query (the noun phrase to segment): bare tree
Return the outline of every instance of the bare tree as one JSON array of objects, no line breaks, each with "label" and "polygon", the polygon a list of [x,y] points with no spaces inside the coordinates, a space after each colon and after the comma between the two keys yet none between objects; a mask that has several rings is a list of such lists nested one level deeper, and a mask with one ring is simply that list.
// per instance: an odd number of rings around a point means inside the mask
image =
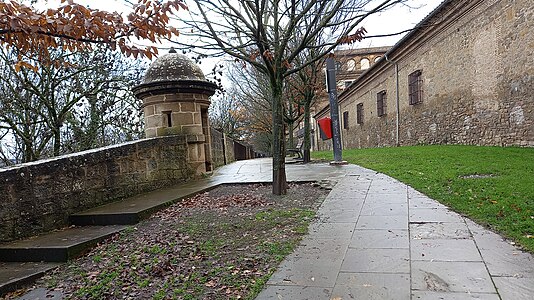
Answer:
[{"label": "bare tree", "polygon": [[[130,92],[131,74],[132,65],[127,65],[127,60],[119,54],[105,49],[99,51],[74,53],[61,49],[51,49],[49,58],[43,61],[33,60],[32,64],[38,67],[36,71],[27,68],[15,69],[18,54],[16,49],[7,50],[0,47],[0,132],[4,137],[4,141],[9,138],[12,142],[3,144],[4,163],[15,162],[26,162],[70,152],[83,150],[127,139],[129,135],[138,137],[135,120],[132,116],[138,113],[137,101]],[[117,135],[124,136],[117,140]]]},{"label": "bare tree", "polygon": [[[283,89],[286,78],[311,64],[315,63],[330,52],[340,43],[350,43],[360,39],[365,31],[358,27],[362,20],[374,13],[382,11],[406,0],[388,0],[384,1],[362,0],[255,0],[195,0],[196,8],[190,7],[191,20],[182,20],[191,28],[182,30],[183,35],[189,35],[193,40],[176,43],[188,48],[192,43],[205,50],[221,51],[251,65],[268,77],[272,100],[271,104],[273,141],[273,194],[285,194],[287,189],[285,166],[285,137],[283,117]],[[301,52],[317,46],[313,42],[322,36],[333,36],[315,56],[296,65],[295,60]]]}]

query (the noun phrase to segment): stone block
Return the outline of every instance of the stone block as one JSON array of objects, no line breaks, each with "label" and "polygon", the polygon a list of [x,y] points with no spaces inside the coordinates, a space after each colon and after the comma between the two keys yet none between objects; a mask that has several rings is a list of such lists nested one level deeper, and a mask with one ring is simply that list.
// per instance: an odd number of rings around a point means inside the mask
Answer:
[{"label": "stone block", "polygon": [[164,116],[160,114],[158,114],[156,115],[146,116],[145,119],[145,126],[148,128],[155,128],[159,127],[164,126],[163,120],[164,122]]},{"label": "stone block", "polygon": [[195,124],[194,118],[193,117],[193,113],[183,112],[174,112],[171,114],[172,120],[172,127],[180,126],[185,125],[190,125]]},{"label": "stone block", "polygon": [[145,106],[143,109],[144,114],[145,118],[149,116],[151,116],[155,114],[155,105],[147,105],[149,106]]},{"label": "stone block", "polygon": [[171,111],[172,112],[177,112],[181,109],[180,108],[178,103],[159,103],[155,105],[155,114],[159,115],[164,113],[163,112]]},{"label": "stone block", "polygon": [[146,138],[150,138],[158,136],[157,133],[157,128],[145,128],[145,136]]},{"label": "stone block", "polygon": [[203,134],[202,127],[199,125],[185,125],[181,127],[183,135],[184,134],[188,134],[201,135]]},{"label": "stone block", "polygon": [[181,102],[180,105],[180,110],[183,112],[197,112],[201,111],[198,109],[197,111],[197,104],[193,102]]},{"label": "stone block", "polygon": [[150,105],[150,103],[159,102],[164,100],[164,96],[162,95],[155,95],[153,96],[149,96],[143,99],[143,104],[146,105]]}]

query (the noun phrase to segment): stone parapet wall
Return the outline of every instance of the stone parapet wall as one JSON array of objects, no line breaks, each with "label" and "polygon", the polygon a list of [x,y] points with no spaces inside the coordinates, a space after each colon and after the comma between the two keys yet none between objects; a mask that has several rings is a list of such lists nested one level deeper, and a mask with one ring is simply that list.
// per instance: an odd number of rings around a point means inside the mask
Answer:
[{"label": "stone parapet wall", "polygon": [[[449,1],[429,21],[434,26],[426,26],[411,36],[388,54],[390,62],[382,60],[355,82],[351,88],[340,95],[340,116],[347,111],[349,116],[349,127],[341,130],[344,148],[354,148],[392,146],[396,145],[396,99],[395,62],[398,66],[399,88],[399,145],[434,144],[450,144],[534,146],[534,26],[534,2],[526,0],[510,1],[483,0],[473,1],[457,1]],[[414,105],[409,105],[408,84],[408,75],[417,70],[422,71],[422,103]],[[377,93],[386,90],[386,116],[377,117]],[[358,103],[363,103],[363,124],[355,123]],[[322,150],[331,149],[331,141],[319,141],[318,148]],[[329,111],[324,111],[317,118],[327,115]]]},{"label": "stone parapet wall", "polygon": [[51,159],[24,164],[0,170],[0,242],[4,242],[34,235],[68,225],[68,216],[75,213],[123,198],[150,191],[190,179],[194,175],[189,163],[187,136],[167,136],[136,141],[105,148],[96,149]]}]

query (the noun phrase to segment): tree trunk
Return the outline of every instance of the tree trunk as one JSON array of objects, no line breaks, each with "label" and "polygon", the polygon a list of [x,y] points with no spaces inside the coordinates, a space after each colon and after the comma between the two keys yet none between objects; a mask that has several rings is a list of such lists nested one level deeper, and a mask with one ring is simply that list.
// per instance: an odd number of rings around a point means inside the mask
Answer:
[{"label": "tree trunk", "polygon": [[294,138],[293,129],[293,122],[289,122],[287,125],[288,129],[288,148],[292,148],[291,149],[295,148]]},{"label": "tree trunk", "polygon": [[58,156],[60,155],[61,143],[61,138],[60,133],[61,135],[59,128],[58,129],[54,131],[53,150],[53,156]]},{"label": "tree trunk", "polygon": [[310,154],[311,145],[310,136],[310,102],[312,101],[306,101],[305,105],[304,106],[304,125],[303,156],[303,163],[307,163],[311,161]]},{"label": "tree trunk", "polygon": [[278,195],[285,195],[287,192],[287,186],[285,168],[285,137],[283,117],[282,92],[282,87],[283,83],[282,80],[277,80],[273,85],[272,95],[273,93],[272,105],[273,139],[273,147],[272,151],[273,155],[273,194]]}]

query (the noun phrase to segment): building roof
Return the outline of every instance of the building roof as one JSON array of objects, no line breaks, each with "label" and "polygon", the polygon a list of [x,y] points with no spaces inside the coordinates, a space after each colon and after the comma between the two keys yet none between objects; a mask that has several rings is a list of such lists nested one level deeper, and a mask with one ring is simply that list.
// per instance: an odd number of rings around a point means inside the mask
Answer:
[{"label": "building roof", "polygon": [[167,81],[194,80],[207,81],[200,67],[185,55],[179,54],[173,49],[171,47],[171,51],[167,54],[163,55],[158,58],[151,64],[146,73],[143,80],[143,84],[149,83]]}]

